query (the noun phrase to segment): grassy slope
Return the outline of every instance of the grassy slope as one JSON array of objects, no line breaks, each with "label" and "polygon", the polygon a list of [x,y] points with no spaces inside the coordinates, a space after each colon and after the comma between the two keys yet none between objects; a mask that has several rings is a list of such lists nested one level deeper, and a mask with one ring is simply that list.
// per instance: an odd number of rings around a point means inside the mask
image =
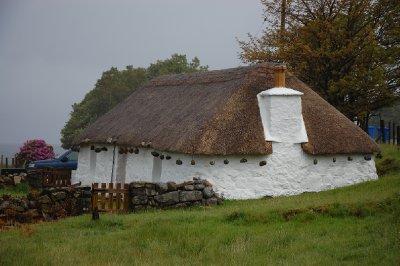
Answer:
[{"label": "grassy slope", "polygon": [[400,161],[400,146],[391,145],[387,144],[381,144],[380,147],[385,158],[386,157],[391,157],[396,159]]},{"label": "grassy slope", "polygon": [[[385,199],[392,198],[398,199],[400,188],[400,173],[392,173],[379,180],[319,193],[308,193],[297,196],[259,200],[237,201],[228,201],[222,206],[181,210],[158,211],[117,216],[109,215],[102,215],[100,221],[93,222],[88,215],[70,218],[56,222],[33,225],[0,233],[0,264],[6,265],[35,264],[207,264],[294,264],[385,264],[399,265],[400,261],[400,204],[399,200],[387,204]],[[327,214],[305,213],[287,221],[282,217],[282,213],[292,210],[332,204],[342,204],[342,206],[377,206],[376,204],[394,205],[382,211],[372,211],[364,217],[357,217],[341,213],[337,209]]]},{"label": "grassy slope", "polygon": [[382,158],[377,158],[376,161],[377,171],[378,175],[385,175],[391,172],[400,172],[400,146],[395,146],[385,144],[387,145],[381,145],[381,148],[383,156]]}]

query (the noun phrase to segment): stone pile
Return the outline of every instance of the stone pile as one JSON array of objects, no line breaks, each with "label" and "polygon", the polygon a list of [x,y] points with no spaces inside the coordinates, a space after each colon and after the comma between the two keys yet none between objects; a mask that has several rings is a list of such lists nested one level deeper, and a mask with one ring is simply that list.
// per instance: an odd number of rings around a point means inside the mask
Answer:
[{"label": "stone pile", "polygon": [[5,225],[12,225],[16,223],[29,223],[41,220],[41,216],[39,211],[37,208],[37,202],[31,201],[26,197],[22,198],[13,197],[8,195],[3,195],[0,199],[0,228]]},{"label": "stone pile", "polygon": [[0,189],[9,186],[14,186],[22,182],[25,182],[27,173],[20,173],[18,174],[12,174],[4,175],[0,175]]},{"label": "stone pile", "polygon": [[138,182],[132,182],[129,187],[130,197],[130,209],[134,211],[155,208],[176,208],[192,206],[207,205],[213,205],[222,203],[223,199],[218,194],[213,191],[212,186],[207,180],[202,180],[197,178],[193,178],[193,181],[189,181],[178,184],[174,182],[160,183]]},{"label": "stone pile", "polygon": [[69,216],[79,215],[90,209],[90,200],[91,194],[90,187],[64,187],[62,188],[55,188],[43,189],[42,191],[34,190],[29,193],[27,197],[18,198],[5,195],[0,198],[0,226],[8,225],[12,225],[16,223],[29,223],[41,220],[53,220]]},{"label": "stone pile", "polygon": [[[38,202],[38,206],[42,213],[45,220],[49,220],[61,218],[69,216],[74,216],[83,214],[85,211],[89,211],[90,207],[90,203],[91,195],[90,187],[77,187],[69,186],[71,187],[51,188],[46,188],[42,190],[40,194],[34,195],[34,200]],[[32,193],[29,194],[33,197]]]}]

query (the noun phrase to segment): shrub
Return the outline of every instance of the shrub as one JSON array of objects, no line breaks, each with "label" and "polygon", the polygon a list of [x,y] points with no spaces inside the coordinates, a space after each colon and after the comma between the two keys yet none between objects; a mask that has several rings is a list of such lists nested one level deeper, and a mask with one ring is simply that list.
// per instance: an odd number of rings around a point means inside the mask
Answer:
[{"label": "shrub", "polygon": [[35,140],[29,140],[24,143],[20,149],[16,156],[18,162],[30,162],[38,160],[42,160],[54,158],[55,154],[54,155],[53,147],[45,142],[44,140],[37,139]]},{"label": "shrub", "polygon": [[376,156],[376,167],[378,175],[381,176],[386,175],[391,173],[400,172],[400,153],[399,148],[393,145],[387,144],[381,144],[380,147],[382,151],[382,153],[380,157]]},{"label": "shrub", "polygon": [[376,162],[376,166],[378,175],[381,176],[385,175],[392,172],[400,171],[400,161],[396,160],[397,159],[390,157],[386,157],[388,158],[385,158]]}]

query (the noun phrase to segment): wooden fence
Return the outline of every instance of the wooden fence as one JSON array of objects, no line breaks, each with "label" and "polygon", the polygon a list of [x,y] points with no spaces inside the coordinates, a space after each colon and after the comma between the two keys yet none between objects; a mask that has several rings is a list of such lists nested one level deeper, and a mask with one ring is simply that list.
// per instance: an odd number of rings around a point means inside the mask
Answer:
[{"label": "wooden fence", "polygon": [[372,137],[379,143],[385,143],[400,146],[400,126],[395,124],[394,122],[385,122],[384,120],[380,120],[380,124],[378,129],[378,127],[373,127],[370,129],[368,129],[368,134]]},{"label": "wooden fence", "polygon": [[102,212],[128,212],[129,208],[129,185],[127,184],[115,183],[117,184],[109,183],[92,183],[92,210]]},{"label": "wooden fence", "polygon": [[20,164],[17,161],[16,157],[12,157],[10,158],[3,155],[0,155],[0,168],[15,168]]},{"label": "wooden fence", "polygon": [[71,184],[71,170],[67,169],[39,169],[41,170],[36,170],[36,172],[37,176],[41,177],[42,181],[42,186],[45,187],[61,187],[70,186]]}]

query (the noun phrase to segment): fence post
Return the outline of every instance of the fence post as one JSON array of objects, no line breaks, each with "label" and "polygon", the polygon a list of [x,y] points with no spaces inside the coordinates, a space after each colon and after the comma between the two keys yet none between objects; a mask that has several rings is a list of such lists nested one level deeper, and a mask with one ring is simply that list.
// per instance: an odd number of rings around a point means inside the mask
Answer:
[{"label": "fence post", "polygon": [[397,146],[400,147],[400,126],[397,126]]},{"label": "fence post", "polygon": [[98,183],[92,183],[92,188],[91,201],[92,219],[93,220],[98,220],[99,218],[99,214],[97,205],[98,203],[98,195],[96,190],[98,187]]},{"label": "fence post", "polygon": [[396,126],[394,122],[393,121],[392,128],[392,137],[393,139],[392,144],[395,145],[396,143]]},{"label": "fence post", "polygon": [[388,130],[389,128],[388,133],[389,133],[388,136],[388,144],[392,143],[391,142],[391,129],[392,131],[391,126],[391,122],[388,122]]},{"label": "fence post", "polygon": [[1,155],[0,166],[1,167],[3,167],[3,155]]},{"label": "fence post", "polygon": [[381,133],[380,131],[381,139],[381,143],[385,143],[385,133],[384,135],[385,131],[385,127],[384,129],[385,125],[384,120],[380,120],[380,129]]},{"label": "fence post", "polygon": [[5,168],[8,168],[8,157],[5,157]]}]

